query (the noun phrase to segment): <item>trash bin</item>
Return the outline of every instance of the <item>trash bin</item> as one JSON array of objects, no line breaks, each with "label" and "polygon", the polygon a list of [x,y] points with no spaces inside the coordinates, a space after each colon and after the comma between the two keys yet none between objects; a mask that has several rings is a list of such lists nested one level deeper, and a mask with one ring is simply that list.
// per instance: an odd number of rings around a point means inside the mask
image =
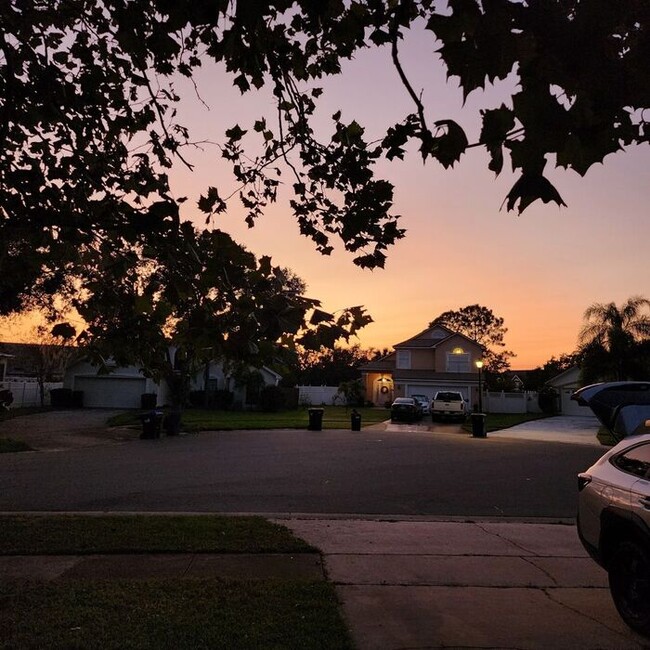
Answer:
[{"label": "trash bin", "polygon": [[322,424],[324,409],[320,408],[309,408],[308,413],[309,419],[308,430],[313,431],[322,431]]},{"label": "trash bin", "polygon": [[361,415],[354,409],[351,413],[351,431],[361,431]]},{"label": "trash bin", "polygon": [[167,436],[172,436],[179,435],[181,430],[181,425],[182,413],[180,409],[172,407],[169,413],[165,416],[164,420],[164,424],[165,432]]},{"label": "trash bin", "polygon": [[161,411],[152,410],[140,415],[142,426],[142,432],[140,436],[141,439],[152,439],[159,438],[161,433],[161,427],[163,416]]},{"label": "trash bin", "polygon": [[486,430],[485,421],[486,415],[483,413],[472,413],[471,417],[472,419],[472,436],[476,438],[483,438],[487,437]]}]

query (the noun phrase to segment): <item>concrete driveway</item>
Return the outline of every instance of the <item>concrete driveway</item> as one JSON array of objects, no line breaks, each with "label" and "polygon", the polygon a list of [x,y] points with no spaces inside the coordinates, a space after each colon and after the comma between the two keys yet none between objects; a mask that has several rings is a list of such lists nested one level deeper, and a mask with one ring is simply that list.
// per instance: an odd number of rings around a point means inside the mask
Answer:
[{"label": "concrete driveway", "polygon": [[[496,432],[489,433],[488,437],[558,442],[596,446],[602,446],[596,437],[600,424],[596,416],[555,416],[528,422]],[[607,449],[603,446],[603,452]]]},{"label": "concrete driveway", "polygon": [[0,437],[15,439],[24,442],[37,451],[56,451],[122,443],[139,437],[139,431],[123,427],[109,427],[105,424],[110,417],[123,411],[103,409],[81,409],[73,410],[52,411],[23,416],[0,422]]}]

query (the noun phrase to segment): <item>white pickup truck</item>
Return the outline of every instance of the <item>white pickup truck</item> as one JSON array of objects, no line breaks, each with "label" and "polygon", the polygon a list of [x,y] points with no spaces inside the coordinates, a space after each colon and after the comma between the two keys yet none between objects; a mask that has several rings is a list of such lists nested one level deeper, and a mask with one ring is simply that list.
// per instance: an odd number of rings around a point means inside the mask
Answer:
[{"label": "white pickup truck", "polygon": [[432,420],[439,418],[444,418],[464,420],[468,412],[468,406],[461,392],[452,391],[438,391],[435,395],[430,408]]}]

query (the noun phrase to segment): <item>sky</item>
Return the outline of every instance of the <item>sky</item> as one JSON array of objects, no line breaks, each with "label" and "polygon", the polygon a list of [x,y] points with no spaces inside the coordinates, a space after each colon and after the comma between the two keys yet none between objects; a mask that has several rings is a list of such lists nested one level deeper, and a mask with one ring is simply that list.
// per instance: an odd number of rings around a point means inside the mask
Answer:
[{"label": "sky", "polygon": [[[281,189],[278,203],[270,207],[252,230],[247,227],[236,196],[228,202],[228,212],[211,222],[258,255],[271,255],[275,264],[289,267],[307,282],[309,296],[321,300],[328,312],[362,304],[375,321],[350,342],[377,348],[391,347],[423,330],[440,313],[479,303],[505,319],[507,349],[517,354],[511,364],[515,370],[539,366],[552,357],[575,350],[584,311],[592,303],[623,302],[633,294],[649,297],[650,187],[650,148],[646,146],[606,157],[604,164],[592,167],[585,177],[547,165],[547,174],[569,207],[534,202],[521,216],[500,208],[516,177],[506,164],[499,178],[487,169],[488,157],[484,150],[474,147],[453,169],[446,170],[433,160],[425,164],[415,151],[404,160],[378,165],[375,174],[395,184],[394,214],[399,214],[407,235],[389,250],[385,269],[360,270],[340,243],[331,256],[321,256],[310,240],[300,235],[288,203],[289,193]],[[325,136],[331,134],[330,116],[341,108],[343,121],[355,119],[365,127],[368,140],[380,137],[387,127],[415,110],[385,48],[364,51],[344,66],[343,75],[324,81],[316,127]],[[401,62],[416,92],[421,91],[428,121],[453,118],[465,128],[471,143],[477,140],[480,128],[479,109],[507,104],[516,80],[508,78],[497,87],[472,93],[465,103],[455,80],[446,81],[446,71],[434,53],[437,44],[425,30],[410,33],[400,48]],[[195,79],[200,99],[191,83],[180,79],[175,84],[183,97],[178,121],[189,127],[194,141],[223,142],[223,131],[237,123],[244,129],[263,116],[274,122],[275,112],[268,89],[242,97],[224,70],[207,64]],[[210,184],[218,187],[223,198],[236,188],[217,147],[208,144],[183,153],[195,167],[191,172],[178,163],[169,175],[174,196],[190,198],[182,206],[182,216],[204,226],[205,218],[195,203]]]},{"label": "sky", "polygon": [[[357,268],[340,244],[330,257],[319,254],[310,240],[301,236],[288,204],[288,193],[281,191],[279,200],[251,230],[245,225],[236,198],[230,199],[228,212],[213,221],[258,255],[270,254],[275,264],[289,267],[307,282],[309,296],[320,299],[328,311],[363,304],[374,320],[355,340],[363,347],[388,348],[416,334],[442,312],[477,303],[486,306],[506,321],[506,347],[517,355],[510,363],[514,369],[532,368],[575,348],[585,309],[595,302],[623,302],[632,295],[648,295],[650,224],[650,149],[638,147],[606,158],[604,164],[594,166],[584,178],[572,171],[546,169],[568,207],[536,202],[520,216],[500,207],[515,178],[507,164],[498,179],[487,169],[488,155],[479,148],[472,149],[451,171],[433,162],[423,163],[415,151],[402,161],[378,165],[376,174],[395,183],[394,213],[402,215],[401,224],[408,234],[389,250],[385,269],[370,271]],[[344,67],[343,75],[325,82],[318,115],[325,119],[341,108],[345,122],[356,118],[365,128],[371,140],[413,108],[385,49],[366,51]],[[507,103],[514,81],[509,78],[498,87],[471,94],[464,106],[456,80],[445,81],[446,72],[434,54],[435,42],[424,32],[410,35],[401,49],[402,63],[416,91],[421,91],[429,120],[455,118],[466,130],[471,142],[477,139],[480,127],[478,109]],[[188,84],[177,85],[185,97],[178,120],[190,127],[194,140],[220,141],[224,130],[237,123],[243,128],[264,115],[272,119],[275,113],[267,91],[242,97],[224,73],[215,67],[206,67],[196,79],[201,102]],[[186,154],[195,165],[193,173],[177,165],[170,176],[175,196],[189,196],[182,216],[204,224],[206,218],[195,208],[195,200],[208,185],[218,185],[222,197],[235,188],[216,148],[208,145]],[[327,119],[315,123],[327,133]]]}]

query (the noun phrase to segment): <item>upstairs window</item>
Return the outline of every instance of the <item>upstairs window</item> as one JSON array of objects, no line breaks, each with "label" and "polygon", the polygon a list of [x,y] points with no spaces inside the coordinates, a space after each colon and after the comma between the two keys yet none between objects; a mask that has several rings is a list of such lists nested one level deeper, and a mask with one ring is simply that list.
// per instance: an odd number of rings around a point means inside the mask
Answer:
[{"label": "upstairs window", "polygon": [[409,350],[398,350],[396,360],[396,368],[401,369],[411,369],[411,354]]},{"label": "upstairs window", "polygon": [[469,353],[465,353],[461,348],[455,348],[451,353],[447,353],[447,358],[446,371],[453,373],[469,373],[471,370]]}]

